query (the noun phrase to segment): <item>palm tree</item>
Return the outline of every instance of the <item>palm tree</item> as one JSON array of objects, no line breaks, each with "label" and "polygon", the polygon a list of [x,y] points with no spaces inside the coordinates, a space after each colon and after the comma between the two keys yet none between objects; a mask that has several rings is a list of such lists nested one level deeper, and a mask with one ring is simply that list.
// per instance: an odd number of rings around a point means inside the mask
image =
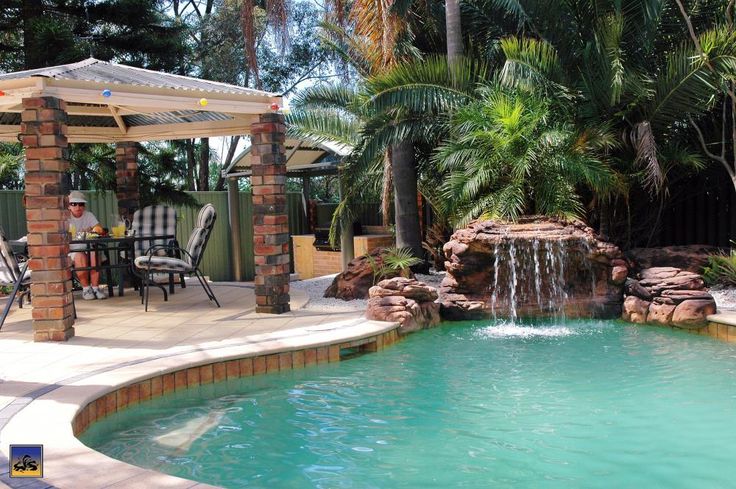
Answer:
[{"label": "palm tree", "polygon": [[463,54],[463,42],[459,0],[445,0],[446,31],[447,45],[447,53],[448,63],[452,66],[457,59]]},{"label": "palm tree", "polygon": [[520,35],[502,39],[500,45],[506,60],[501,73],[501,81],[509,86],[533,86],[544,89],[549,96],[575,100],[579,123],[598,126],[609,122],[623,136],[618,155],[627,160],[631,153],[635,162],[643,169],[644,185],[654,193],[662,192],[665,182],[660,160],[663,148],[674,143],[673,132],[692,115],[703,114],[711,108],[713,99],[726,79],[736,74],[736,37],[716,25],[718,17],[714,6],[703,5],[710,15],[703,17],[703,24],[711,26],[697,37],[699,49],[689,38],[675,5],[663,0],[644,0],[561,2],[558,9],[550,9],[547,1],[507,1],[495,0],[494,4],[504,4],[507,13],[516,16],[523,30]]},{"label": "palm tree", "polygon": [[504,88],[496,83],[479,89],[479,99],[458,110],[452,119],[452,135],[437,151],[435,158],[440,168],[449,173],[444,186],[445,202],[456,225],[463,226],[473,219],[481,217],[513,220],[523,213],[529,213],[571,218],[580,218],[585,210],[575,187],[585,185],[600,195],[609,191],[615,186],[615,175],[602,160],[602,156],[613,146],[613,136],[602,132],[577,130],[571,122],[564,120],[565,111],[553,106],[549,99],[525,90]]}]

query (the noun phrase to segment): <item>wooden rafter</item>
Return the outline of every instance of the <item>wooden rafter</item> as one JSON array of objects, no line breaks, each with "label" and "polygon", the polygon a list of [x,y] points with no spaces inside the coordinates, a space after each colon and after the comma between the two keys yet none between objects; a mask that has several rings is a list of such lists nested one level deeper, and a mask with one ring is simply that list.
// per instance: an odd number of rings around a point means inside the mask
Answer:
[{"label": "wooden rafter", "polygon": [[118,112],[118,108],[112,105],[109,106],[110,111],[118,126],[122,134],[127,134],[128,129],[122,117]]}]

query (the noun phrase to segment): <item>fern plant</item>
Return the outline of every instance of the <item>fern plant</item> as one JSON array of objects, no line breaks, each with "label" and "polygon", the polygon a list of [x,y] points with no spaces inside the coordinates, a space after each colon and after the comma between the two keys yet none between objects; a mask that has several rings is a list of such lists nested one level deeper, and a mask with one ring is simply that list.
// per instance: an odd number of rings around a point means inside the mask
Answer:
[{"label": "fern plant", "polygon": [[396,276],[397,274],[402,277],[409,277],[411,267],[421,263],[421,259],[414,256],[410,248],[401,248],[394,246],[381,249],[380,257],[381,259],[380,265],[376,258],[369,254],[366,257],[373,273],[373,285],[384,278]]}]

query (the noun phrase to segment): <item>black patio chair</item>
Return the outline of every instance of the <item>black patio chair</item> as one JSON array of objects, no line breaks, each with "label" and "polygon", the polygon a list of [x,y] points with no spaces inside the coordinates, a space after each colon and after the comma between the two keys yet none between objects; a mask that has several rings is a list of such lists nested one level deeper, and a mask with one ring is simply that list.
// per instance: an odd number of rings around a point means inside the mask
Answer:
[{"label": "black patio chair", "polygon": [[30,270],[27,269],[28,265],[27,261],[19,265],[7,239],[1,229],[0,231],[0,286],[13,286],[12,291],[6,302],[0,321],[0,329],[8,315],[13,302],[17,296],[19,309],[23,307],[23,303],[24,297],[30,299]]},{"label": "black patio chair", "polygon": [[[143,276],[142,284],[144,291],[146,312],[148,305],[150,288],[152,284],[152,274],[159,273],[195,275],[199,281],[208,297],[212,301],[219,307],[221,307],[209,285],[199,270],[199,266],[216,219],[216,212],[213,204],[206,204],[199,212],[195,226],[191,233],[186,248],[166,244],[151,246],[144,256],[137,257],[134,262],[137,269]],[[174,257],[171,253],[178,253],[182,258]],[[159,254],[162,249],[167,252],[163,256]]]}]

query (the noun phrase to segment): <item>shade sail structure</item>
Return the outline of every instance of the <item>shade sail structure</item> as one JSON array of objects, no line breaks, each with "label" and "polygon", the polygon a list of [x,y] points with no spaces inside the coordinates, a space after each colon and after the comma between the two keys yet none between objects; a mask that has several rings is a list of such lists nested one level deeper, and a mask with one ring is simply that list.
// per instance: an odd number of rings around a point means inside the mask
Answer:
[{"label": "shade sail structure", "polygon": [[[340,143],[330,141],[318,143],[303,139],[287,139],[284,144],[285,148],[287,175],[292,176],[322,175],[337,173],[338,166],[344,157],[350,154],[353,149]],[[249,176],[251,172],[251,148],[248,147],[233,159],[232,164],[221,173],[223,177],[230,177]]]},{"label": "shade sail structure", "polygon": [[270,112],[283,104],[280,95],[227,84],[122,65],[89,58],[78,63],[11,73],[0,75],[0,141],[16,141],[20,128],[23,98],[42,97],[55,97],[65,101],[68,118],[68,142],[109,143],[124,141],[146,141],[209,137],[248,134],[251,124],[258,121],[259,115]]}]

